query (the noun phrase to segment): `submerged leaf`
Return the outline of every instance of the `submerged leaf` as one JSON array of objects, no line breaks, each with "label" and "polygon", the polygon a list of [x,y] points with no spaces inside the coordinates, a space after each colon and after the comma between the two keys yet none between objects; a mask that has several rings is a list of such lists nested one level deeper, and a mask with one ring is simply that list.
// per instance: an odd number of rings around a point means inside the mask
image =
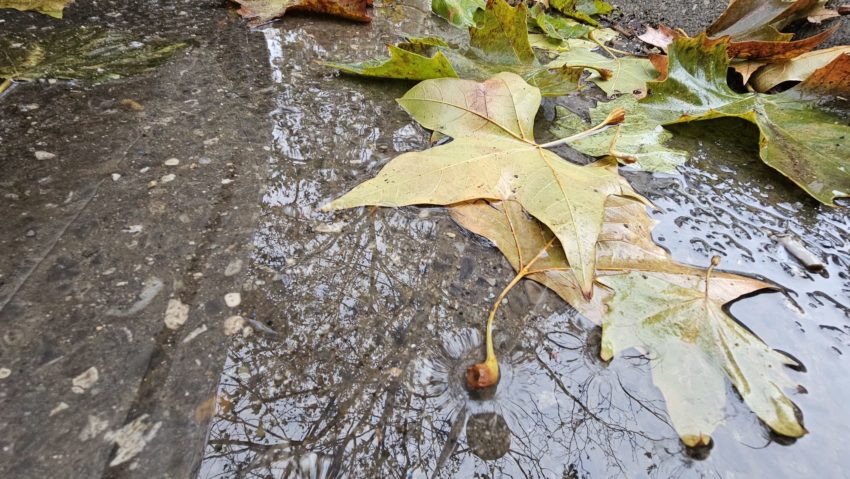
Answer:
[{"label": "submerged leaf", "polygon": [[796,361],[770,348],[723,311],[722,303],[706,296],[704,282],[686,286],[645,273],[633,272],[628,274],[604,277],[599,280],[615,292],[608,302],[609,310],[603,322],[602,357],[606,360],[627,349],[638,348],[648,352],[654,381],[664,396],[672,422],[684,443],[689,446],[709,445],[711,432],[724,420],[725,378],[729,379],[748,406],[775,432],[790,437],[800,437],[807,432],[798,419],[798,407],[784,394],[783,389],[795,386],[783,370],[785,366],[799,366]]},{"label": "submerged leaf", "polygon": [[677,39],[671,46],[669,54],[668,77],[662,82],[650,82],[650,96],[641,100],[647,116],[660,124],[666,124],[724,117],[738,117],[754,123],[760,130],[760,155],[763,161],[785,175],[822,203],[834,205],[834,198],[850,196],[850,169],[845,155],[850,135],[850,128],[837,115],[817,107],[816,101],[825,95],[839,95],[847,90],[850,80],[846,74],[846,65],[850,57],[843,55],[811,76],[807,81],[788,91],[774,95],[736,93],[726,84],[726,73],[729,61],[726,57],[726,40],[710,40],[703,36]]},{"label": "submerged leaf", "polygon": [[63,18],[63,11],[66,6],[74,0],[0,0],[0,9],[8,8],[23,11],[35,11],[59,19]]},{"label": "submerged leaf", "polygon": [[175,53],[188,45],[184,43],[162,44],[144,44],[127,35],[108,30],[80,28],[59,31],[45,40],[29,41],[23,38],[5,37],[0,38],[0,51],[5,52],[0,57],[0,77],[17,81],[30,81],[40,79],[87,80],[95,82],[101,82],[142,73],[153,69],[168,60]]},{"label": "submerged leaf", "polygon": [[330,15],[357,21],[369,22],[373,19],[368,13],[368,7],[372,5],[372,0],[230,0],[240,5],[238,13],[249,21],[249,25],[254,26],[263,25],[283,16],[287,11],[292,10],[306,11]]},{"label": "submerged leaf", "polygon": [[480,198],[498,200],[516,199],[527,211],[549,227],[560,240],[581,290],[586,296],[591,293],[596,261],[596,245],[601,228],[605,202],[610,195],[627,195],[614,163],[605,161],[582,167],[570,163],[534,142],[533,121],[541,100],[540,92],[513,73],[502,73],[483,83],[456,79],[427,80],[414,87],[399,100],[400,105],[425,127],[453,137],[453,142],[421,152],[406,153],[394,159],[382,169],[378,176],[359,185],[347,194],[327,205],[325,209],[339,209],[367,205],[396,207],[415,204],[434,204],[447,205]]},{"label": "submerged leaf", "polygon": [[466,27],[475,26],[474,14],[480,9],[484,9],[486,5],[485,0],[432,0],[432,11],[439,16],[445,19],[457,27]]},{"label": "submerged leaf", "polygon": [[[658,172],[672,172],[688,159],[688,152],[664,146],[674,135],[652,120],[639,106],[637,100],[633,95],[624,95],[610,102],[602,103],[590,111],[591,123],[595,124],[602,120],[615,108],[623,108],[628,112],[624,122],[598,134],[570,143],[571,147],[587,155],[599,157],[612,156],[627,164],[633,164],[643,170]],[[579,116],[562,107],[557,107],[557,119],[552,132],[561,137],[572,135],[589,127]]]}]

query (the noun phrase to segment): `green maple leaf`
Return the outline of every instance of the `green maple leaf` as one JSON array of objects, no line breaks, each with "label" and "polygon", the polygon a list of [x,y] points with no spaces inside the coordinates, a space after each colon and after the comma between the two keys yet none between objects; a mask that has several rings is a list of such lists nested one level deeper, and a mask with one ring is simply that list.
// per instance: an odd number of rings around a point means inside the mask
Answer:
[{"label": "green maple leaf", "polygon": [[445,19],[457,27],[466,27],[475,26],[475,13],[479,10],[485,9],[487,3],[483,0],[432,0],[432,11],[439,16]]},{"label": "green maple leaf", "polygon": [[63,18],[63,11],[66,6],[74,0],[0,0],[0,9],[9,8],[24,11],[35,11],[59,19]]},{"label": "green maple leaf", "polygon": [[[645,171],[662,172],[672,172],[688,159],[688,153],[665,145],[674,135],[647,116],[645,111],[639,106],[638,101],[633,95],[623,95],[615,100],[605,103],[599,103],[597,107],[590,110],[591,123],[598,122],[606,117],[614,108],[623,108],[628,112],[624,122],[598,134],[572,142],[571,147],[587,155],[600,157],[605,156],[612,156],[624,163],[633,165]],[[556,107],[557,118],[552,130],[558,137],[566,137],[587,129],[590,126],[577,115],[562,107]]]},{"label": "green maple leaf", "polygon": [[532,125],[541,100],[540,91],[512,73],[502,73],[482,83],[457,79],[426,80],[407,92],[398,102],[423,126],[452,137],[453,142],[424,151],[402,154],[385,166],[376,177],[361,184],[342,197],[331,202],[325,209],[339,209],[367,205],[396,207],[417,204],[447,205],[477,199],[506,200],[515,198],[529,213],[548,226],[560,240],[581,290],[587,296],[591,295],[596,263],[596,245],[602,226],[605,202],[610,195],[625,195],[643,199],[624,189],[615,163],[604,161],[582,167],[569,163],[534,141]]},{"label": "green maple leaf", "polygon": [[33,41],[26,38],[0,37],[0,50],[5,54],[0,56],[0,78],[16,81],[30,81],[40,79],[84,80],[101,82],[142,73],[151,70],[168,60],[174,53],[186,47],[186,43],[160,44],[144,44],[127,35],[108,30],[80,28],[59,31],[46,39]]},{"label": "green maple leaf", "polygon": [[846,94],[850,87],[846,72],[850,69],[850,56],[842,55],[826,66],[812,74],[807,80],[796,87],[779,94],[771,95],[754,93],[740,94],[730,89],[726,82],[727,69],[729,62],[726,52],[727,44],[725,40],[709,40],[704,35],[696,38],[679,38],[672,43],[669,51],[668,76],[665,81],[648,83],[650,94],[640,102],[647,117],[660,124],[668,124],[724,117],[738,117],[754,123],[760,131],[760,156],[765,163],[777,170],[824,204],[834,205],[834,198],[850,196],[850,166],[846,154],[850,129],[838,114],[819,107],[817,101]]},{"label": "green maple leaf", "polygon": [[595,42],[582,39],[571,39],[558,43],[553,43],[544,35],[529,35],[532,47],[548,53],[549,57],[543,62],[549,67],[564,67],[591,70],[587,80],[596,84],[609,95],[617,93],[632,93],[644,91],[647,83],[657,77],[658,73],[652,66],[649,60],[645,58],[629,57],[613,57],[605,53],[600,53],[601,47]]},{"label": "green maple leaf", "polygon": [[558,96],[577,91],[583,69],[560,65],[544,65],[537,59],[528,40],[527,21],[527,9],[523,3],[514,8],[504,0],[495,0],[485,9],[475,13],[476,26],[470,28],[470,47],[466,51],[451,47],[446,43],[434,38],[414,38],[389,47],[390,58],[378,58],[356,63],[328,62],[324,64],[346,73],[364,76],[414,80],[423,80],[444,77],[459,77],[482,81],[504,71],[516,73],[521,76],[529,83],[540,88],[544,96]]},{"label": "green maple leaf", "polygon": [[529,24],[540,30],[549,38],[556,41],[562,41],[570,39],[586,37],[593,29],[593,27],[580,23],[572,19],[547,13],[545,8],[540,3],[536,3],[529,11]]},{"label": "green maple leaf", "polygon": [[609,310],[603,321],[602,357],[607,360],[625,349],[640,348],[649,354],[653,380],[664,395],[671,420],[682,440],[688,446],[707,445],[714,429],[723,422],[726,399],[725,380],[730,380],[747,405],[774,431],[789,437],[800,437],[807,432],[798,418],[798,408],[782,391],[795,385],[784,371],[784,366],[800,366],[796,361],[770,348],[723,311],[721,303],[708,296],[704,281],[687,286],[645,273],[634,272],[601,278],[601,282],[615,291],[608,303]]}]

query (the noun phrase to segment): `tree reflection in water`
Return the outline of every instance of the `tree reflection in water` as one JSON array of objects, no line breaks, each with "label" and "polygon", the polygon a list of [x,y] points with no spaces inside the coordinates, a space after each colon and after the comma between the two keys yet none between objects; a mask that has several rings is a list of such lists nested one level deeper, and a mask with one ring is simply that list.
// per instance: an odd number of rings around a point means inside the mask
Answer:
[{"label": "tree reflection in water", "polygon": [[646,399],[618,379],[618,374],[597,361],[592,329],[588,333],[561,314],[531,321],[531,315],[522,322],[534,325],[496,336],[504,359],[502,381],[491,395],[472,397],[464,386],[466,366],[481,359],[481,336],[474,330],[442,334],[439,342],[416,336],[416,344],[401,341],[391,332],[353,324],[349,328],[322,336],[323,341],[288,342],[258,335],[236,339],[226,364],[218,396],[219,411],[213,421],[200,477],[472,477],[477,473],[492,477],[573,477],[622,474],[653,457],[653,449],[660,439],[669,446],[675,436],[666,424],[660,398]]}]

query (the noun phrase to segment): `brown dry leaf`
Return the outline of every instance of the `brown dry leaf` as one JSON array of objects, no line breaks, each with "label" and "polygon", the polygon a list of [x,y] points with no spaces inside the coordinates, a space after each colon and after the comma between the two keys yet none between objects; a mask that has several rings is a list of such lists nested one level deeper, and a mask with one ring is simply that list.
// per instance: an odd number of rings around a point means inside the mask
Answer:
[{"label": "brown dry leaf", "polygon": [[774,61],[790,59],[813,50],[826,40],[839,29],[840,23],[816,35],[795,41],[734,41],[730,43],[727,52],[730,58],[736,58],[756,60],[767,60]]},{"label": "brown dry leaf", "polygon": [[667,78],[668,68],[668,58],[666,55],[656,54],[650,54],[649,59],[654,68],[660,73],[658,77],[654,81],[663,81]]},{"label": "brown dry leaf", "polygon": [[759,69],[768,64],[767,62],[757,61],[738,61],[732,62],[729,66],[741,75],[743,84],[748,83],[753,74],[755,74]]},{"label": "brown dry leaf", "polygon": [[238,12],[241,16],[248,20],[250,26],[259,26],[281,17],[289,10],[307,11],[335,16],[357,21],[370,22],[372,18],[367,11],[368,7],[372,5],[372,0],[230,0],[240,5]]},{"label": "brown dry leaf", "polygon": [[[850,55],[850,46],[840,46],[827,49],[819,50],[804,54],[787,62],[770,64],[758,72],[753,79],[752,84],[757,91],[764,92],[786,81],[803,81],[810,77],[814,72],[828,65],[841,56]],[[844,84],[850,83],[845,80]]]},{"label": "brown dry leaf", "polygon": [[684,33],[673,29],[662,24],[659,24],[658,28],[647,27],[646,32],[638,37],[641,40],[648,44],[659,48],[663,51],[666,51],[667,47],[674,39],[682,36],[686,36]]}]

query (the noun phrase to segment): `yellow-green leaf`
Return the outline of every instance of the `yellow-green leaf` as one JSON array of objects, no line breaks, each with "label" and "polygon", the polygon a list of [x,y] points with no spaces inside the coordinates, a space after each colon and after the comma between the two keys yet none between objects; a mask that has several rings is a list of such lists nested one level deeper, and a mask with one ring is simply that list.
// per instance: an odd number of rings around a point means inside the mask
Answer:
[{"label": "yellow-green leaf", "polygon": [[21,11],[35,11],[59,19],[63,18],[63,9],[74,0],[0,0],[0,9],[6,8],[15,9]]},{"label": "yellow-green leaf", "polygon": [[800,437],[807,432],[798,419],[799,410],[782,390],[795,386],[784,371],[784,366],[797,366],[796,361],[770,348],[723,311],[722,304],[706,296],[704,283],[685,286],[645,273],[634,272],[626,274],[604,277],[599,280],[615,292],[608,302],[609,310],[603,321],[602,356],[606,360],[627,349],[637,348],[648,352],[654,381],[664,395],[671,420],[684,443],[689,446],[708,445],[711,433],[724,419],[725,393],[725,379],[730,380],[747,405],[769,426],[778,433],[790,437]]},{"label": "yellow-green leaf", "polygon": [[533,121],[541,100],[540,92],[513,73],[502,73],[483,83],[456,79],[426,80],[410,90],[399,102],[415,119],[425,127],[453,137],[453,142],[424,151],[407,153],[394,159],[374,178],[363,183],[344,196],[327,205],[325,209],[337,209],[368,205],[395,207],[414,204],[435,204],[446,205],[477,199],[507,200],[516,199],[531,214],[551,229],[559,239],[582,291],[590,296],[596,264],[596,245],[601,228],[605,202],[609,196],[629,194],[624,188],[614,162],[605,161],[582,167],[568,162],[534,142]]}]

